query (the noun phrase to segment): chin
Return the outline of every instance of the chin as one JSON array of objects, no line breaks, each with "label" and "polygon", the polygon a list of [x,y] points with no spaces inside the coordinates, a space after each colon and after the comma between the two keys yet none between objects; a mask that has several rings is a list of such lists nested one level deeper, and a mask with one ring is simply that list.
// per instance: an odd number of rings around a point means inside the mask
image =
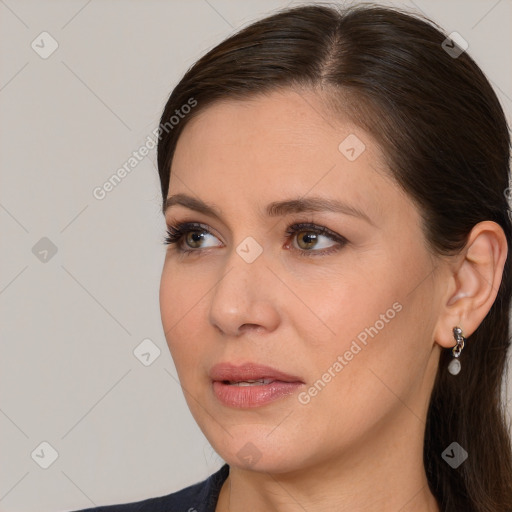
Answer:
[{"label": "chin", "polygon": [[273,434],[268,435],[268,427],[257,429],[258,425],[244,426],[245,435],[230,429],[231,437],[227,434],[223,436],[221,440],[211,440],[211,444],[214,449],[230,466],[245,470],[280,474],[299,470],[304,466],[304,460],[307,455],[298,449],[298,445],[304,449],[304,442],[293,442],[283,429],[283,438]]}]

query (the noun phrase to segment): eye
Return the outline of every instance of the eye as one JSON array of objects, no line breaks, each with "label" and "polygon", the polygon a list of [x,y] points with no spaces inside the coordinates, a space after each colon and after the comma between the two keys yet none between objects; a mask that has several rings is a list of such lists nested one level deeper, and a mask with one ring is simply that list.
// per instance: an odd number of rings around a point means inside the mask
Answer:
[{"label": "eye", "polygon": [[[293,239],[292,245],[294,250],[301,256],[317,256],[329,254],[338,250],[348,243],[347,239],[325,227],[319,226],[312,223],[297,223],[289,226],[286,231],[285,241]],[[167,233],[164,242],[167,245],[176,245],[177,249],[179,253],[187,253],[200,252],[200,249],[212,247],[218,247],[222,245],[213,241],[208,245],[202,245],[204,241],[211,237],[218,240],[209,230],[208,226],[198,223],[187,222],[179,224],[175,226],[168,226]],[[334,243],[329,244],[329,241]]]},{"label": "eye", "polygon": [[204,247],[211,247],[220,246],[216,242],[208,246],[202,246],[201,243],[209,236],[215,238],[209,231],[207,227],[198,223],[183,223],[175,226],[168,226],[166,236],[164,240],[164,244],[169,245],[176,245],[179,251],[185,253],[194,252]]},{"label": "eye", "polygon": [[[324,227],[309,223],[299,223],[289,226],[286,232],[286,236],[295,238],[298,248],[294,246],[301,256],[313,256],[329,254],[342,248],[348,241],[342,236],[335,233]],[[335,243],[328,244],[329,240]]]}]

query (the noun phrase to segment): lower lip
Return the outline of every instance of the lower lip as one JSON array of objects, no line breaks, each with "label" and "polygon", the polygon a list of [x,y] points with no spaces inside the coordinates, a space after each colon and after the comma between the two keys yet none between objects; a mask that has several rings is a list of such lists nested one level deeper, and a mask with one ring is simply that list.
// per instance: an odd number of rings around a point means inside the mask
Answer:
[{"label": "lower lip", "polygon": [[227,384],[219,381],[213,381],[213,391],[220,402],[229,407],[242,408],[251,408],[264,405],[294,393],[299,388],[304,384],[300,382],[289,382],[275,381],[269,384],[265,384],[248,386],[239,386]]}]

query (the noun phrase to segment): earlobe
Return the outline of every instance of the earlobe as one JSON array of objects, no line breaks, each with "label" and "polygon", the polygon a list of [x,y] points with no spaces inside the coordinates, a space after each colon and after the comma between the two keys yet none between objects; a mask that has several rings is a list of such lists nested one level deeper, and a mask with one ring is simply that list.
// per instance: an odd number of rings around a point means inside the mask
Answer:
[{"label": "earlobe", "polygon": [[467,339],[477,328],[490,310],[496,298],[501,281],[508,250],[506,238],[503,229],[497,223],[490,221],[483,221],[474,226],[469,236],[465,247],[460,254],[455,257],[457,262],[452,268],[450,277],[452,281],[444,305],[441,310],[435,333],[435,341],[444,348],[454,347],[453,328],[459,326]]}]

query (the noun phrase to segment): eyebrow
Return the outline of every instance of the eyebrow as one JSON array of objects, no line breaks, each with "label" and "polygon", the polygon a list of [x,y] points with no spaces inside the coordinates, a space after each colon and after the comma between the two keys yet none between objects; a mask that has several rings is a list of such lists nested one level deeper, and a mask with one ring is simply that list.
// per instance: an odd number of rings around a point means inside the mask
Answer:
[{"label": "eyebrow", "polygon": [[[308,198],[301,198],[282,201],[276,201],[268,204],[266,208],[266,215],[270,217],[282,216],[293,213],[329,211],[348,215],[360,218],[373,225],[373,221],[362,211],[356,207],[337,200],[320,197],[310,197]],[[176,205],[180,205],[189,209],[194,210],[222,221],[220,210],[215,204],[210,203],[206,203],[201,200],[185,194],[180,193],[171,196],[167,198],[164,204],[163,210],[164,216],[169,207]]]}]

